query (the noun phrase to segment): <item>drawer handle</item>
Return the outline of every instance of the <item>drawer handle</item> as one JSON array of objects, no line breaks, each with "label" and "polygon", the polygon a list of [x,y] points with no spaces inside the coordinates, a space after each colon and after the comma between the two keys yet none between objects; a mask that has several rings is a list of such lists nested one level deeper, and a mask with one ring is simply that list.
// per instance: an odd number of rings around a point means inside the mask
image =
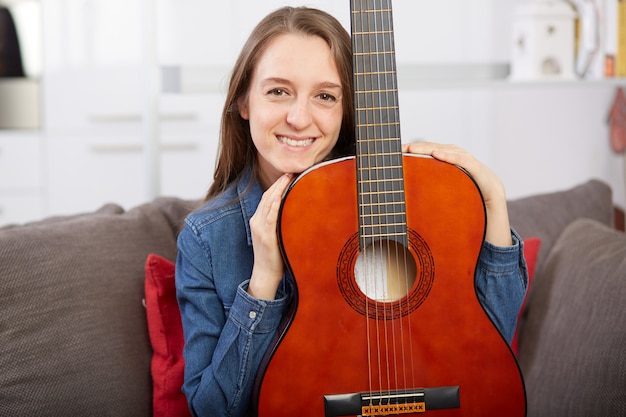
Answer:
[{"label": "drawer handle", "polygon": [[140,152],[143,150],[143,146],[140,144],[94,144],[90,146],[91,151],[95,153],[121,153]]},{"label": "drawer handle", "polygon": [[[144,148],[142,144],[94,144],[90,146],[91,151],[95,153],[118,153],[141,152]],[[158,147],[160,151],[193,151],[198,149],[198,145],[194,143],[182,143],[178,144],[162,144]]]},{"label": "drawer handle", "polygon": [[[88,117],[90,122],[95,123],[134,123],[141,122],[144,117],[140,114],[93,114]],[[193,113],[164,113],[159,115],[159,121],[194,121],[198,119],[197,115]]]},{"label": "drawer handle", "polygon": [[95,114],[88,117],[89,121],[96,123],[117,123],[121,122],[128,123],[140,122],[142,120],[142,116],[139,114]]}]

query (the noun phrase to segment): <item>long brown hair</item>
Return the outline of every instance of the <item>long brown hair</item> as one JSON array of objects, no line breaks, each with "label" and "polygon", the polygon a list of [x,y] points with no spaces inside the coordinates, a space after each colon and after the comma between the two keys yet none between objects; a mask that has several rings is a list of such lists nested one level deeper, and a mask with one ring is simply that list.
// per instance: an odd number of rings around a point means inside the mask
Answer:
[{"label": "long brown hair", "polygon": [[206,201],[222,192],[242,173],[246,166],[251,166],[256,170],[257,154],[250,133],[249,123],[240,116],[237,106],[238,99],[247,97],[254,69],[269,43],[278,36],[287,33],[298,33],[320,37],[328,43],[340,76],[343,92],[343,112],[342,125],[337,143],[329,157],[338,157],[354,153],[354,129],[352,55],[350,35],[336,19],[324,11],[305,7],[283,7],[266,16],[253,30],[242,50],[234,66],[224,107],[221,120],[220,140],[217,163],[214,175],[214,180],[207,193]]}]

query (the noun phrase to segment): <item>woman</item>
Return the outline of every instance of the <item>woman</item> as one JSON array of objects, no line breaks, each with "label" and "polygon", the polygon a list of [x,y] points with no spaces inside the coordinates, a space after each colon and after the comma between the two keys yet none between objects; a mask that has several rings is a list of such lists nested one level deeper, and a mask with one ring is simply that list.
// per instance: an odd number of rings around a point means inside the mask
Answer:
[{"label": "woman", "polygon": [[[177,293],[185,334],[185,382],[183,388],[193,414],[207,416],[246,416],[257,369],[275,333],[292,293],[278,245],[276,227],[281,197],[294,175],[325,159],[351,154],[354,148],[354,127],[350,38],[339,22],[324,12],[312,9],[287,7],[276,11],[262,20],[252,33],[235,64],[222,117],[221,146],[215,177],[203,207],[189,215],[180,235],[176,274]],[[526,271],[519,237],[510,229],[503,186],[492,172],[466,152],[456,147],[426,143],[414,143],[403,147],[404,152],[429,154],[438,159],[463,166],[472,174],[484,197],[488,219],[485,244],[476,278],[483,301],[492,319],[508,340],[512,339],[517,313],[525,292]]]}]

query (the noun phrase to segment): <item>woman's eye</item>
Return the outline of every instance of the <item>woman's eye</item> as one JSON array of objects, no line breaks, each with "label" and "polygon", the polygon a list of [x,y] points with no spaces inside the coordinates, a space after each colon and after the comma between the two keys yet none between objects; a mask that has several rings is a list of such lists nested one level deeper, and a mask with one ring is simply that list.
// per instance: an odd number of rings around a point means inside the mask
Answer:
[{"label": "woman's eye", "polygon": [[268,95],[278,96],[282,96],[286,94],[286,92],[284,89],[278,88],[273,88],[275,89],[271,89],[268,93]]},{"label": "woman's eye", "polygon": [[330,94],[326,93],[323,93],[319,95],[319,98],[324,101],[332,101],[332,102],[336,101],[336,97]]}]

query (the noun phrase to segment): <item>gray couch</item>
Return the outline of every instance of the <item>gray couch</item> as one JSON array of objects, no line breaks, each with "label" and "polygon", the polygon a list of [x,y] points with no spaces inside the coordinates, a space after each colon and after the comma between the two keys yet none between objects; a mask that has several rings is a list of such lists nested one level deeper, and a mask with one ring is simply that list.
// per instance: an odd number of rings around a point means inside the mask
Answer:
[{"label": "gray couch", "polygon": [[[161,198],[127,211],[115,205],[108,205],[95,212],[66,217],[47,218],[41,222],[0,228],[0,416],[148,416],[152,414],[151,346],[147,328],[144,304],[145,261],[149,253],[155,253],[174,261],[176,253],[176,236],[184,217],[196,203],[172,198]],[[511,201],[509,205],[511,222],[524,238],[539,237],[541,246],[525,312],[521,323],[519,362],[525,376],[528,399],[528,416],[626,416],[626,236],[614,229],[611,190],[603,183],[593,180],[572,189]]]}]

